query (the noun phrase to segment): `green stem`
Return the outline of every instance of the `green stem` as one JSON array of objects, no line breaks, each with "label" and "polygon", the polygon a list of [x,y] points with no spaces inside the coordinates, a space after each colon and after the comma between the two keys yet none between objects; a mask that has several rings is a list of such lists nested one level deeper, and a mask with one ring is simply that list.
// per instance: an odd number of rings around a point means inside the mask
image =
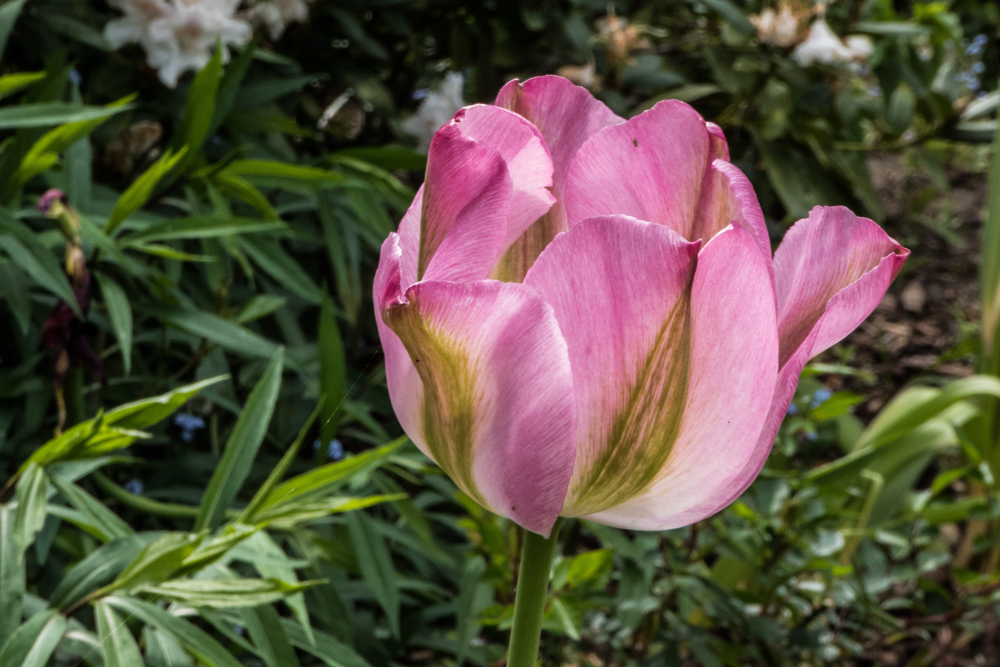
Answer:
[{"label": "green stem", "polygon": [[562,520],[556,522],[548,539],[525,529],[516,592],[513,621],[507,660],[507,667],[536,667],[541,634],[541,627],[552,561]]},{"label": "green stem", "polygon": [[199,512],[198,507],[175,504],[158,501],[133,494],[119,486],[112,481],[101,472],[95,471],[90,475],[96,485],[109,495],[120,502],[146,513],[171,518],[196,518]]}]

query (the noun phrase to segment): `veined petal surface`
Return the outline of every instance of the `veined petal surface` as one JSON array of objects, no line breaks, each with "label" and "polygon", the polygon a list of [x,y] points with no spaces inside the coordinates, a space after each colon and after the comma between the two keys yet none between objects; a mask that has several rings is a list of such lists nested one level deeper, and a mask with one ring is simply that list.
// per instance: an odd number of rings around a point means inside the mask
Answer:
[{"label": "veined petal surface", "polygon": [[698,255],[698,243],[687,242],[669,228],[620,215],[587,220],[554,240],[528,273],[524,284],[535,288],[553,307],[569,348],[579,415],[577,462],[564,514],[572,516],[590,515],[598,521],[639,528],[657,527],[706,496],[740,470],[751,454],[771,397],[759,387],[773,387],[778,364],[774,298],[766,263],[750,233],[734,228],[717,236]]},{"label": "veined petal surface", "polygon": [[774,257],[777,291],[781,365],[767,419],[752,456],[727,493],[704,504],[698,512],[707,517],[731,503],[745,491],[763,468],[796,389],[800,374],[808,360],[839,341],[863,322],[879,303],[910,253],[892,239],[873,221],[859,217],[842,207],[815,207],[808,218],[798,222],[786,234]]},{"label": "veined petal surface", "polygon": [[557,201],[553,207],[530,226],[505,253],[493,272],[494,277],[505,281],[520,282],[537,257],[557,233],[568,230],[563,195],[570,164],[577,151],[589,137],[601,129],[626,122],[585,89],[559,76],[544,76],[530,79],[522,83],[515,79],[504,86],[496,100],[496,106],[513,112],[527,119],[539,130],[551,155],[553,166],[553,186],[551,190]]},{"label": "veined petal surface", "polygon": [[[774,256],[782,366],[796,352],[816,327],[820,328],[806,353],[809,358],[830,347],[856,328],[879,303],[892,280],[901,268],[909,253],[891,238],[873,221],[858,217],[845,207],[815,207],[807,218],[798,222],[787,232]],[[832,302],[833,297],[850,286],[850,290]]]},{"label": "veined petal surface", "polygon": [[713,167],[714,160],[728,158],[728,149],[717,127],[705,122],[695,110],[681,102],[671,100],[660,103],[623,124],[607,128],[593,135],[577,152],[570,167],[564,197],[569,227],[596,216],[623,214],[669,227],[688,240],[708,240],[736,219],[735,200],[725,175]]},{"label": "veined petal surface", "polygon": [[530,226],[550,209],[556,200],[548,188],[553,185],[553,163],[541,134],[537,128],[520,115],[492,105],[474,105],[460,110],[453,119],[463,135],[497,151],[505,162],[512,181],[513,189],[511,208],[507,221],[506,234],[502,250],[506,250]]},{"label": "veined petal surface", "polygon": [[389,378],[390,396],[407,434],[468,494],[485,507],[537,533],[548,535],[562,509],[576,454],[576,409],[567,348],[551,308],[528,286],[494,281],[480,281],[471,283],[423,282],[411,286],[400,299],[391,300],[378,315],[408,355],[409,369],[402,359],[389,360],[390,350],[386,344],[387,375],[395,374],[398,379]]},{"label": "veined petal surface", "polygon": [[497,150],[464,135],[456,122],[452,120],[436,133],[430,145],[425,180],[399,226],[402,274],[405,288],[420,280],[470,281],[485,278],[500,254],[505,238],[513,191],[513,183],[504,160]]},{"label": "veined petal surface", "polygon": [[[754,449],[770,405],[770,394],[760,387],[773,387],[777,372],[777,341],[774,297],[766,262],[750,233],[738,227],[731,227],[716,235],[697,255],[697,267],[689,287],[689,309],[686,340],[672,335],[670,344],[681,348],[673,354],[686,357],[685,387],[679,404],[669,405],[664,412],[646,411],[637,415],[653,423],[676,420],[665,458],[648,480],[641,470],[623,469],[619,483],[627,491],[615,505],[594,509],[587,499],[590,489],[575,475],[566,513],[586,512],[587,518],[610,525],[643,530],[657,530],[687,525],[704,517],[699,506],[724,494],[739,476]],[[619,271],[636,273],[630,280],[651,287],[665,267],[634,257]],[[657,449],[665,446],[654,438],[644,438],[640,445]],[[580,396],[580,380],[575,377]]]}]

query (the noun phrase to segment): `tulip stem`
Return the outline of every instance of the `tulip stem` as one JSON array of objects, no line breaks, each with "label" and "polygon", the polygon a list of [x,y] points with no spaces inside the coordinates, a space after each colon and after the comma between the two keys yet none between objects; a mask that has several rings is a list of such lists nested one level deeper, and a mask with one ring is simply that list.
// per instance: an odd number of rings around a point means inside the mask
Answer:
[{"label": "tulip stem", "polygon": [[562,520],[560,518],[553,528],[550,537],[546,538],[525,529],[523,540],[515,600],[514,612],[506,667],[536,667],[540,642],[542,621],[552,562],[558,534]]}]

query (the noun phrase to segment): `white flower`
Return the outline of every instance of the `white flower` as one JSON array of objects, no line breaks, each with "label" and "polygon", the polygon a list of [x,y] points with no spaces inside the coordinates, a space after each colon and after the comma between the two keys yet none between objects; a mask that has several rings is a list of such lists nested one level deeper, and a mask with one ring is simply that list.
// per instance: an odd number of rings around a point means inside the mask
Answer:
[{"label": "white flower", "polygon": [[278,40],[291,22],[303,22],[307,20],[309,13],[309,8],[306,0],[263,0],[253,4],[249,11],[250,18],[257,25],[262,25],[266,27],[272,40]]},{"label": "white flower", "polygon": [[431,139],[436,131],[453,117],[456,112],[465,105],[462,92],[464,80],[460,73],[449,73],[437,91],[429,92],[423,99],[416,113],[404,120],[402,126],[405,131],[419,139],[418,151],[424,152],[428,150]]},{"label": "white flower", "polygon": [[168,86],[174,87],[182,74],[188,70],[199,71],[209,62],[213,48],[217,42],[221,43],[223,62],[228,61],[228,46],[246,44],[252,36],[250,25],[234,16],[239,0],[114,0],[114,5],[125,12],[126,16],[111,22],[105,27],[105,38],[116,48],[128,42],[138,42],[145,48],[148,65],[158,70],[160,79]]},{"label": "white flower", "polygon": [[787,47],[798,42],[798,31],[799,19],[788,4],[782,4],[778,12],[768,8],[758,15],[752,16],[750,20],[758,30],[758,38],[761,42],[774,44],[781,47]]},{"label": "white flower", "polygon": [[861,35],[855,35],[845,38],[846,46],[851,50],[853,59],[858,60],[865,60],[874,52],[874,46],[872,41],[869,37]]},{"label": "white flower", "polygon": [[104,30],[104,36],[113,49],[119,49],[127,43],[136,43],[142,41],[146,36],[150,23],[155,20],[167,16],[172,10],[172,6],[163,0],[110,0],[109,4],[123,12],[125,16],[107,23]]},{"label": "white flower", "polygon": [[866,36],[849,36],[847,45],[835,35],[823,19],[818,19],[812,24],[808,38],[796,47],[791,56],[799,65],[806,67],[814,63],[848,62],[854,60],[862,60],[868,57],[873,49],[872,43]]}]

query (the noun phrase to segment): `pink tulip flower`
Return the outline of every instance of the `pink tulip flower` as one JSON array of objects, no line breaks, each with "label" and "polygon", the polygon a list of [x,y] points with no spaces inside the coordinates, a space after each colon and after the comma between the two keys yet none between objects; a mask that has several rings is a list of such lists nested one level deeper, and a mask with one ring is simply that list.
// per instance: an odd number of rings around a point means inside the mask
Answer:
[{"label": "pink tulip flower", "polygon": [[680,101],[665,101],[626,122],[565,78],[547,76],[505,85],[495,104],[462,108],[431,140],[425,182],[395,233],[384,242],[374,286],[374,299],[392,405],[408,437],[478,503],[538,534],[548,535],[559,516],[582,517],[613,526],[645,530],[677,528],[712,515],[735,500],[761,471],[806,361],[844,338],[876,307],[909,253],[873,222],[840,207],[818,207],[789,230],[773,257],[763,216],[750,182],[729,160],[723,131]]}]

